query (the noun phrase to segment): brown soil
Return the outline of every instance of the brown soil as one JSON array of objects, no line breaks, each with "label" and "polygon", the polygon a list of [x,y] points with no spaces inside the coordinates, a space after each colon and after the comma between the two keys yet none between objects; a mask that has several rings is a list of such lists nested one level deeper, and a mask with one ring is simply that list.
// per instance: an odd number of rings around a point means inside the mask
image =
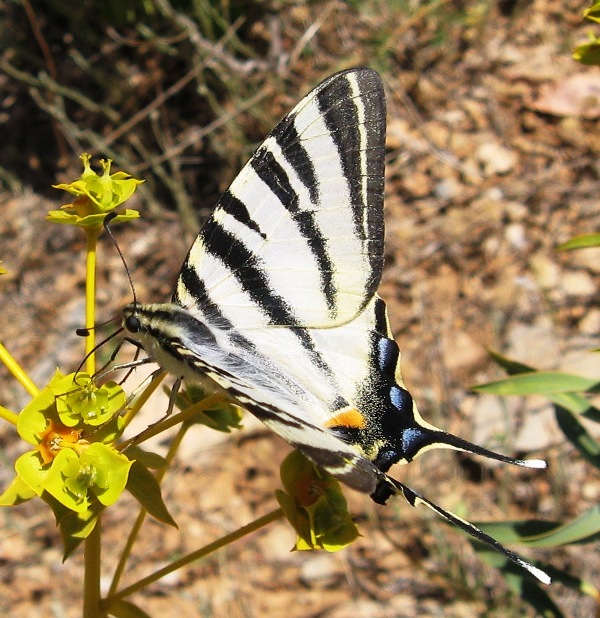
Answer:
[{"label": "brown soil", "polygon": [[[387,262],[381,289],[402,354],[405,380],[426,418],[453,433],[503,451],[548,459],[548,472],[493,466],[446,451],[431,453],[394,475],[440,504],[473,520],[533,519],[568,520],[596,504],[600,495],[600,476],[565,443],[544,400],[506,401],[508,413],[468,392],[470,386],[502,376],[485,353],[489,347],[541,368],[560,368],[599,376],[600,365],[588,351],[598,346],[600,323],[597,294],[600,272],[599,252],[557,253],[556,244],[600,228],[597,112],[582,112],[581,92],[597,92],[598,69],[576,65],[569,53],[591,27],[581,21],[579,2],[502,2],[486,11],[483,3],[467,3],[456,27],[439,12],[401,20],[384,7],[383,14],[355,13],[345,5],[324,3],[331,12],[308,47],[319,52],[319,62],[305,52],[292,68],[298,85],[274,105],[283,112],[326,74],[353,64],[386,65],[382,74],[388,93],[388,155],[386,175]],[[274,617],[525,616],[534,612],[510,594],[499,572],[479,561],[466,538],[426,512],[398,501],[383,508],[349,490],[348,497],[363,537],[339,554],[289,552],[295,537],[288,523],[279,522],[151,586],[131,599],[152,616]],[[84,350],[73,331],[83,323],[84,240],[76,230],[43,222],[45,212],[60,205],[27,188],[0,194],[0,258],[9,273],[2,278],[2,341],[38,384],[45,383],[56,366],[67,372],[76,369]],[[290,447],[251,420],[245,430],[218,441],[205,433],[193,433],[164,483],[164,496],[179,530],[148,520],[124,578],[124,585],[278,507],[272,493],[279,486],[278,465]],[[60,535],[45,504],[34,501],[0,512],[0,609],[7,616],[80,616],[82,551],[62,564]],[[139,299],[165,301],[188,245],[180,219],[165,209],[144,214],[144,220],[116,231],[132,271]],[[122,264],[109,242],[101,245],[98,288],[100,320],[114,316],[131,297]],[[103,518],[103,573],[108,583],[127,532],[136,512],[136,502],[127,495]],[[600,552],[592,545],[521,552],[593,581],[600,568]],[[272,13],[282,22],[286,52],[320,15],[314,6]],[[589,598],[556,584],[549,593],[567,616],[592,616],[596,608]],[[23,449],[12,426],[0,429],[4,453],[0,487],[5,487],[13,476],[12,462]],[[20,410],[28,397],[1,367],[0,400],[9,409]],[[386,34],[387,60],[362,57],[353,46]],[[230,177],[206,182],[225,188]],[[573,94],[569,79],[580,74]]]}]

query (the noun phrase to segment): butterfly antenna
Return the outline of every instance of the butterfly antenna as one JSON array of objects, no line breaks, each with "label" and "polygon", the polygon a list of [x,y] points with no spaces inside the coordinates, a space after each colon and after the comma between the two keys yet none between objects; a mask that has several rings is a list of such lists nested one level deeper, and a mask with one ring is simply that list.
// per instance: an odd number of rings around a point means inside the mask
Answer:
[{"label": "butterfly antenna", "polygon": [[[89,357],[96,352],[103,346],[123,331],[123,327],[119,327],[118,329],[109,335],[100,342],[94,346],[94,348],[86,354],[75,372],[75,379]],[[77,336],[89,336],[89,331],[97,327],[92,327],[90,328],[80,328],[76,330]],[[114,321],[119,318],[114,318],[98,326],[103,326]],[[113,361],[116,354],[116,351],[111,357],[107,364]],[[117,351],[121,347],[117,346]]]},{"label": "butterfly antenna", "polygon": [[[89,336],[91,331],[105,326],[120,319],[120,316],[116,316],[102,323],[96,325],[92,327],[81,328],[77,328],[75,332],[77,336],[81,337],[85,337]],[[100,346],[96,346],[95,350]]]},{"label": "butterfly antenna", "polygon": [[103,225],[107,233],[111,239],[117,251],[124,266],[129,282],[132,292],[133,300],[133,304],[136,305],[138,304],[134,286],[130,272],[123,254],[115,238],[109,225],[112,220],[118,216],[118,213],[113,211],[104,218]]}]

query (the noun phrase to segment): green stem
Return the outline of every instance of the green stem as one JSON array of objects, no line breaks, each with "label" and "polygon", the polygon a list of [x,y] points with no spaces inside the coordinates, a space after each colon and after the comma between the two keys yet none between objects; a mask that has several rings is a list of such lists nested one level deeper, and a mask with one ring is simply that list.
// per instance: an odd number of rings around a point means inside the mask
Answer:
[{"label": "green stem", "polygon": [[127,427],[147,401],[160,385],[166,376],[166,372],[161,372],[154,375],[150,383],[144,387],[140,394],[138,395],[134,393],[134,400],[131,406],[123,416],[123,428]]},{"label": "green stem", "polygon": [[259,518],[247,525],[196,551],[189,554],[159,570],[147,577],[113,595],[107,597],[102,603],[103,609],[109,610],[112,603],[144,588],[165,576],[228,545],[245,536],[285,516],[283,509],[279,508],[264,516]]},{"label": "green stem", "polygon": [[97,239],[103,227],[85,227],[87,244],[86,259],[86,278],[85,309],[85,326],[88,330],[89,334],[85,339],[86,343],[86,371],[91,377],[95,372],[95,353],[93,352],[95,345],[95,332],[94,328],[95,322],[96,275]]},{"label": "green stem", "polygon": [[101,615],[100,576],[101,552],[101,516],[99,516],[96,523],[95,527],[85,541],[84,552],[84,589],[83,618],[99,618]]},{"label": "green stem", "polygon": [[142,507],[139,512],[136,520],[133,525],[128,536],[127,541],[120,556],[108,593],[107,598],[112,598],[115,594],[133,547],[147,514],[147,510]]},{"label": "green stem", "polygon": [[207,397],[193,406],[177,414],[167,417],[151,426],[136,436],[116,446],[121,451],[132,445],[137,445],[181,422],[190,418],[202,410],[208,409],[227,398],[224,394],[217,393]]},{"label": "green stem", "polygon": [[5,347],[0,342],[0,361],[4,363],[7,368],[10,372],[33,398],[40,392],[38,388],[31,379]]},{"label": "green stem", "polygon": [[15,425],[17,424],[18,416],[19,415],[15,413],[0,405],[0,418],[1,418]]},{"label": "green stem", "polygon": [[[93,530],[85,540],[84,549],[84,587],[83,618],[99,618],[101,609],[100,604],[101,599],[100,590],[101,562],[101,515],[100,515]],[[86,263],[85,320],[85,326],[89,333],[86,339],[86,371],[92,377],[96,369],[94,349],[95,345],[95,332],[94,327],[95,319],[96,277],[96,258],[97,240],[102,228],[98,227],[85,227],[87,244]]]},{"label": "green stem", "polygon": [[[119,582],[136,539],[147,514],[146,508],[141,508],[139,513],[129,535],[125,546],[122,552],[107,596],[109,597],[115,594],[117,590]],[[156,472],[156,481],[160,484],[166,473],[168,471],[189,426],[182,424],[172,441],[166,457],[166,465]]]}]

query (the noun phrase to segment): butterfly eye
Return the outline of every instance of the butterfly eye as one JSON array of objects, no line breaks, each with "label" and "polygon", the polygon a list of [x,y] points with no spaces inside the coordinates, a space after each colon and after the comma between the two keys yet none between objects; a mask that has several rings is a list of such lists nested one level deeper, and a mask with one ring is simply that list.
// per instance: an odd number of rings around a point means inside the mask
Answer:
[{"label": "butterfly eye", "polygon": [[138,333],[141,329],[141,323],[138,317],[131,315],[126,318],[124,324],[125,328],[132,333]]}]

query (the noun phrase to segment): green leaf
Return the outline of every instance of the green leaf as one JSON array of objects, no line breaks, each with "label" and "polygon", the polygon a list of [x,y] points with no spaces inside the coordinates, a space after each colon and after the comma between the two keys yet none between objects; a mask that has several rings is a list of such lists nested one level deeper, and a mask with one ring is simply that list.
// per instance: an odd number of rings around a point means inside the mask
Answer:
[{"label": "green leaf", "polygon": [[[91,167],[91,155],[85,153],[80,156],[84,169],[79,179],[67,184],[63,183],[53,187],[64,190],[78,197],[71,203],[64,205],[60,211],[51,211],[46,218],[57,223],[70,223],[86,227],[101,227],[106,214],[116,208],[129,198],[143,181],[133,178],[123,171],[110,174],[112,160],[99,160],[104,174],[98,175]],[[119,215],[113,222],[127,218],[134,218],[140,215],[135,211],[126,210],[124,215]]]},{"label": "green leaf", "polygon": [[[600,65],[600,40],[591,37],[593,40],[576,47],[573,51],[572,55],[573,59],[587,66],[595,66]],[[567,247],[567,249],[576,248],[581,248],[579,247]],[[595,244],[586,246],[596,246]],[[563,247],[559,247],[561,250]]]},{"label": "green leaf", "polygon": [[[595,422],[600,422],[600,410],[596,408],[583,396],[577,393],[558,393],[554,394],[545,394],[555,404]],[[520,363],[498,353],[494,351],[489,351],[490,357],[510,375],[526,373],[532,373],[538,371],[533,367]],[[474,387],[474,390],[479,387]]]},{"label": "green leaf", "polygon": [[114,382],[110,381],[98,388],[88,374],[82,373],[76,374],[70,374],[53,386],[53,390],[56,398],[56,408],[61,422],[67,426],[73,427],[83,422],[86,426],[98,427],[106,423],[119,412],[126,402],[126,396],[121,386]]},{"label": "green leaf", "polygon": [[286,518],[294,529],[297,535],[297,539],[293,549],[313,549],[315,541],[314,537],[311,533],[311,529],[309,516],[306,510],[299,507],[295,500],[289,495],[283,491],[278,489],[275,492],[276,499],[283,510]]},{"label": "green leaf", "polygon": [[96,524],[98,519],[104,508],[96,499],[85,512],[77,513],[68,508],[45,491],[41,498],[51,507],[54,514],[61,533],[64,549],[63,560],[66,560],[93,530]]},{"label": "green leaf", "polygon": [[[226,433],[230,433],[232,429],[242,429],[241,421],[243,416],[243,412],[240,407],[232,403],[225,401],[221,402],[206,409],[205,400],[208,395],[205,389],[198,385],[194,384],[188,384],[184,390],[179,392],[175,399],[175,404],[178,409],[189,411],[196,405],[198,409],[197,413],[192,416],[185,421],[187,425],[200,424],[208,426],[212,429]],[[171,390],[165,389],[167,393],[171,397]]]},{"label": "green leaf", "polygon": [[167,460],[163,457],[161,455],[144,450],[138,446],[131,446],[122,452],[130,459],[138,461],[149,469],[163,469],[167,464]]},{"label": "green leaf", "polygon": [[592,6],[585,10],[583,15],[586,18],[600,23],[600,2],[595,2]]},{"label": "green leaf", "polygon": [[[575,237],[557,246],[557,250],[561,251],[570,250],[600,246],[600,234],[583,234]],[[600,39],[598,42],[598,52],[600,55]]]},{"label": "green leaf", "polygon": [[123,432],[125,425],[125,421],[123,417],[119,415],[116,415],[103,425],[93,431],[93,437],[95,442],[101,442],[108,445],[113,445]]},{"label": "green leaf", "polygon": [[514,375],[524,373],[529,373],[537,371],[537,369],[528,365],[521,363],[520,362],[509,358],[493,350],[488,350],[488,353],[492,360],[506,371],[510,375]]},{"label": "green leaf", "polygon": [[600,422],[600,410],[592,405],[585,397],[576,393],[563,393],[548,396],[549,399],[555,404],[573,413],[581,416],[595,422]]},{"label": "green leaf", "polygon": [[40,437],[47,427],[50,419],[59,420],[56,412],[54,395],[49,384],[39,392],[25,407],[18,416],[17,423],[17,431],[22,439],[33,445],[37,445],[40,441]]},{"label": "green leaf", "polygon": [[573,520],[565,524],[539,521],[529,522],[505,522],[477,523],[476,525],[502,543],[512,543],[519,542],[531,547],[553,547],[571,544],[589,543],[597,540],[600,534],[600,505],[596,505]]},{"label": "green leaf", "polygon": [[[234,429],[242,429],[241,421],[243,417],[243,412],[237,405],[228,403],[223,403],[209,409],[204,410],[200,409],[197,413],[185,421],[186,425],[201,424],[218,431],[226,433],[230,433]],[[202,401],[194,405],[202,406]]]},{"label": "green leaf", "polygon": [[33,450],[23,454],[15,461],[15,470],[18,476],[29,489],[39,495],[43,494],[44,484],[49,473],[49,466],[45,467],[43,465],[38,451]]},{"label": "green leaf", "polygon": [[128,601],[121,599],[111,602],[107,610],[109,615],[118,618],[151,618],[149,615],[136,605]]},{"label": "green leaf", "polygon": [[127,485],[127,489],[153,517],[160,521],[173,526],[177,528],[177,525],[169,513],[161,495],[160,486],[153,474],[139,461],[135,461],[131,468]]},{"label": "green leaf", "polygon": [[526,374],[522,373],[506,379],[475,386],[474,391],[505,396],[510,395],[517,395],[521,396],[538,394],[545,395],[560,393],[585,392],[597,392],[600,387],[600,383],[596,380],[576,375],[558,372],[534,372]]},{"label": "green leaf", "polygon": [[[82,227],[101,227],[107,214],[104,212],[88,215],[83,218],[76,214],[71,214],[61,210],[53,210],[48,212],[46,220],[60,224],[75,225]],[[111,221],[111,225],[136,219],[140,216],[138,211],[130,209],[126,209]]]},{"label": "green leaf", "polygon": [[21,477],[16,476],[4,492],[0,496],[0,506],[12,506],[20,504],[33,498],[38,494],[34,491],[23,481]]},{"label": "green leaf", "polygon": [[528,545],[539,547],[552,547],[569,544],[589,543],[600,539],[600,505],[596,505],[583,513],[571,521],[528,541]]},{"label": "green leaf", "polygon": [[43,489],[51,495],[58,501],[71,510],[80,513],[84,512],[88,509],[90,504],[88,496],[88,485],[86,481],[77,478],[80,467],[80,462],[79,457],[72,449],[66,448],[59,451],[52,464],[43,485]]},{"label": "green leaf", "polygon": [[91,444],[79,454],[69,448],[64,448],[56,455],[44,484],[44,489],[60,502],[73,511],[81,513],[89,509],[91,501],[91,494],[94,494],[103,505],[108,506],[116,502],[126,486],[129,470],[133,462],[113,448],[98,442]]},{"label": "green leaf", "polygon": [[80,459],[82,468],[93,470],[93,478],[90,483],[90,487],[103,505],[109,506],[115,503],[127,485],[129,473],[133,463],[126,456],[110,446],[97,442],[90,445],[82,454]]},{"label": "green leaf", "polygon": [[500,522],[475,522],[475,525],[494,538],[501,543],[506,545],[518,543],[526,545],[535,544],[536,539],[553,532],[562,525],[560,522],[555,522],[544,520],[509,520]]},{"label": "green leaf", "polygon": [[298,451],[292,451],[281,465],[280,474],[286,493],[278,490],[275,495],[286,516],[298,534],[295,550],[324,549],[331,552],[338,551],[348,546],[360,535],[348,509],[346,500],[336,479],[318,468]]},{"label": "green leaf", "polygon": [[560,406],[555,405],[555,417],[560,428],[572,444],[577,448],[584,458],[598,468],[600,468],[600,443],[593,438],[572,412]]}]

